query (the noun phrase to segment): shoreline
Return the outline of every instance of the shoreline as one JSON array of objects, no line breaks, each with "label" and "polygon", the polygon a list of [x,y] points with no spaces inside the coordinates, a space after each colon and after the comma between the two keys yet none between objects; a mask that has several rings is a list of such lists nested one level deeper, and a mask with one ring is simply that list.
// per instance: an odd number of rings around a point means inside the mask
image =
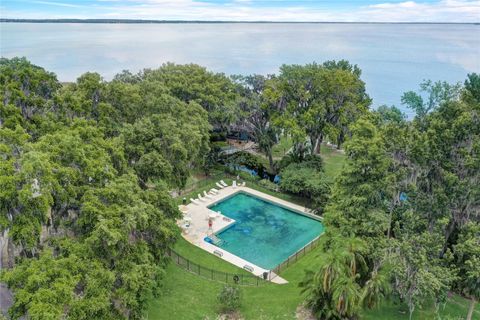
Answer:
[{"label": "shoreline", "polygon": [[83,23],[106,24],[367,24],[380,24],[417,25],[480,25],[480,22],[381,22],[358,22],[352,21],[348,22],[338,21],[236,21],[214,20],[154,20],[132,19],[52,19],[39,19],[5,18],[0,18],[0,23]]}]

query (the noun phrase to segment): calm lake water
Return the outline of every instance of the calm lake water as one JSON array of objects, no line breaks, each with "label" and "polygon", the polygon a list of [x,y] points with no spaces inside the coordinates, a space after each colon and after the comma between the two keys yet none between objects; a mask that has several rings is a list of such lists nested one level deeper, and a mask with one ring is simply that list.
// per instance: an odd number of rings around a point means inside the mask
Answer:
[{"label": "calm lake water", "polygon": [[360,66],[368,92],[374,100],[373,106],[384,104],[399,104],[401,94],[408,90],[415,90],[423,79],[442,80],[450,82],[463,81],[469,72],[480,72],[480,25],[418,25],[378,24],[58,24],[0,23],[2,57],[25,56],[34,63],[56,73],[61,81],[72,81],[85,71],[97,71],[107,79],[123,69],[135,71],[145,68],[155,68],[165,62],[186,63],[196,63],[226,74],[276,73],[281,64],[302,64],[314,61],[321,62],[331,59],[346,59]]}]

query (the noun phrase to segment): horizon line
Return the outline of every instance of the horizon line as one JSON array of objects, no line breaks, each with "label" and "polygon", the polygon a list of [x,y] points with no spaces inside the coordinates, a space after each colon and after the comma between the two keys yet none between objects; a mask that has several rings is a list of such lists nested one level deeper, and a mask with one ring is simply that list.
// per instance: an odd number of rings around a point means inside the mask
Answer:
[{"label": "horizon line", "polygon": [[247,20],[192,20],[142,19],[122,19],[100,18],[85,19],[77,18],[41,18],[37,19],[21,18],[0,18],[0,22],[13,23],[101,23],[136,24],[142,24],[181,23],[262,23],[266,23],[279,24],[283,23],[294,24],[369,24],[449,24],[464,25],[462,24],[475,25],[480,24],[480,21],[476,22],[432,22],[426,21],[422,22],[394,21],[390,22],[386,21],[280,21],[258,20],[249,21]]}]

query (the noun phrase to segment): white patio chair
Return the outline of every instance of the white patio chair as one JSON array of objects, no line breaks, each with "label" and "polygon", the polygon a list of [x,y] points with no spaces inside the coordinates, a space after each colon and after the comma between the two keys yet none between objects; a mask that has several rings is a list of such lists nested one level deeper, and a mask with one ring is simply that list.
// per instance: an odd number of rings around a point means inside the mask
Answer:
[{"label": "white patio chair", "polygon": [[190,198],[190,201],[195,204],[198,205],[200,204],[198,200],[196,199]]},{"label": "white patio chair", "polygon": [[238,186],[242,187],[245,187],[246,186],[246,182],[245,181],[243,182]]},{"label": "white patio chair", "polygon": [[222,180],[220,180],[220,184],[224,186],[225,187],[227,187],[229,185],[227,184]]},{"label": "white patio chair", "polygon": [[207,193],[204,189],[203,193],[205,198],[209,199],[213,199],[212,195],[207,194]]},{"label": "white patio chair", "polygon": [[218,187],[221,189],[225,188],[226,187],[217,182],[216,185]]},{"label": "white patio chair", "polygon": [[214,188],[212,188],[211,190],[210,188],[210,193],[216,195],[219,193],[219,190],[218,190]]},{"label": "white patio chair", "polygon": [[205,202],[206,200],[202,197],[200,193],[198,195],[198,200],[202,201],[200,202]]},{"label": "white patio chair", "polygon": [[237,187],[237,183],[236,180],[233,180],[232,184],[232,188],[236,189],[235,188]]}]

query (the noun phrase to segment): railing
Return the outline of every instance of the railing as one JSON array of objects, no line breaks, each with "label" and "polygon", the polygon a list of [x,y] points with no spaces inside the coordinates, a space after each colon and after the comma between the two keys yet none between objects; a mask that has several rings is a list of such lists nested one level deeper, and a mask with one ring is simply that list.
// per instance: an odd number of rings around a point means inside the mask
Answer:
[{"label": "railing", "polygon": [[269,280],[271,280],[277,276],[280,272],[294,263],[300,258],[304,256],[313,249],[317,246],[320,238],[320,236],[319,236],[300,249],[295,253],[290,256],[285,261],[281,263],[271,270],[269,276]]},{"label": "railing", "polygon": [[267,282],[261,278],[257,276],[246,274],[239,273],[239,274],[230,273],[214,270],[200,265],[182,256],[173,250],[171,249],[167,249],[167,254],[172,260],[176,264],[183,269],[207,279],[211,280],[225,283],[230,284],[235,284],[245,286],[257,286],[262,285]]}]

